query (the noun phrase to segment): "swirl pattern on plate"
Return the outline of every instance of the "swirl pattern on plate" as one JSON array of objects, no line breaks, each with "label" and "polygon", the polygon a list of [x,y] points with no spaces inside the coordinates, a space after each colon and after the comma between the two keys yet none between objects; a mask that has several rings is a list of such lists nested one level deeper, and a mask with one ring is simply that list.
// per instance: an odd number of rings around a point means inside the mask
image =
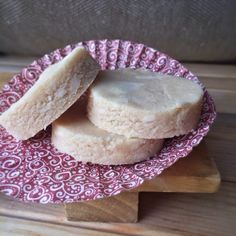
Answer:
[{"label": "swirl pattern on plate", "polygon": [[97,199],[117,194],[123,191],[132,189],[139,186],[146,179],[151,179],[158,175],[165,169],[174,164],[177,160],[186,156],[190,153],[193,147],[199,144],[204,136],[208,133],[209,129],[215,118],[216,114],[214,103],[207,91],[194,74],[193,74],[177,61],[162,53],[144,45],[143,44],[120,40],[92,40],[73,45],[69,45],[64,48],[55,50],[55,51],[35,61],[12,78],[9,83],[4,86],[0,96],[0,113],[4,112],[8,107],[22,97],[25,92],[35,83],[44,69],[53,64],[59,61],[69,53],[74,48],[80,45],[84,45],[93,58],[97,60],[103,70],[131,67],[132,68],[144,68],[156,72],[184,77],[192,81],[201,85],[204,91],[204,103],[202,108],[201,117],[197,129],[191,132],[186,135],[166,140],[164,146],[159,154],[153,157],[149,160],[131,165],[111,166],[106,166],[76,162],[73,158],[65,154],[58,152],[52,145],[50,139],[50,127],[40,132],[34,137],[25,141],[18,141],[6,132],[4,128],[0,127],[0,191],[6,194],[27,202],[54,203],[66,203],[87,200]]}]

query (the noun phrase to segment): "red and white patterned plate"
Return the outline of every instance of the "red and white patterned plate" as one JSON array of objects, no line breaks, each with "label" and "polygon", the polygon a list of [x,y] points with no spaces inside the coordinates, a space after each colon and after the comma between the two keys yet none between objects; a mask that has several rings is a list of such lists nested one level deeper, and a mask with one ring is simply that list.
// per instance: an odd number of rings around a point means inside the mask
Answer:
[{"label": "red and white patterned plate", "polygon": [[[204,93],[204,102],[202,110],[201,117],[196,130],[186,135],[169,139],[165,143],[163,148],[160,153],[149,160],[131,165],[111,166],[106,166],[91,164],[83,164],[76,161],[68,155],[60,153],[51,145],[50,136],[50,126],[46,130],[39,133],[34,137],[26,141],[17,141],[10,135],[6,132],[4,128],[0,127],[0,191],[6,194],[27,202],[53,203],[72,202],[96,199],[114,195],[119,193],[139,186],[146,179],[151,179],[158,175],[165,169],[174,164],[179,158],[186,157],[191,151],[194,146],[198,145],[204,136],[208,133],[210,125],[213,123],[216,113],[213,101],[204,87],[202,86]],[[142,44],[119,40],[99,40],[83,42],[73,45],[69,45],[62,49],[58,49],[51,53],[35,61],[11,79],[9,83],[4,86],[3,90],[0,94],[0,113],[4,112],[8,107],[22,97],[25,92],[35,83],[42,71],[50,65],[59,61],[69,53],[75,47],[82,44],[99,63],[102,69],[112,69],[129,67],[134,68],[145,68],[157,72],[184,77],[196,83],[201,84],[195,75],[194,75],[177,61],[162,53]]]}]

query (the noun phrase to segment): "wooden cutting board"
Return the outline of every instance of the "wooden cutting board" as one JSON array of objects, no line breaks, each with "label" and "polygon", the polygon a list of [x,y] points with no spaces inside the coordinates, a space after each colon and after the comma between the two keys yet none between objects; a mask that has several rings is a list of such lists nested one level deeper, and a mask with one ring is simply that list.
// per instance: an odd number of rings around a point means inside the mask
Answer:
[{"label": "wooden cutting board", "polygon": [[150,181],[146,181],[139,187],[131,191],[122,193],[116,196],[111,197],[99,200],[77,203],[65,204],[66,215],[68,220],[77,221],[88,221],[111,222],[137,222],[138,218],[138,204],[139,192],[177,192],[212,193],[218,190],[220,183],[220,175],[212,158],[208,156],[206,144],[203,142],[191,152],[189,156],[180,160],[175,164],[163,172],[161,175]]}]

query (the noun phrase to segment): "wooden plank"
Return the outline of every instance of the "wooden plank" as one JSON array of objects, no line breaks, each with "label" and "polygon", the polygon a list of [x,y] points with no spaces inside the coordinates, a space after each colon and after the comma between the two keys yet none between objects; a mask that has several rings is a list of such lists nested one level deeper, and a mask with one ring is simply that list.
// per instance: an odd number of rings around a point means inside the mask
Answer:
[{"label": "wooden plank", "polygon": [[218,112],[236,114],[236,65],[230,65],[204,64],[192,63],[188,63],[184,65],[191,71],[198,76],[200,80],[206,87],[213,98],[215,102],[216,106]]},{"label": "wooden plank", "polygon": [[100,227],[92,229],[79,228],[76,226],[68,226],[57,224],[52,224],[41,221],[37,222],[29,220],[14,218],[4,216],[0,216],[0,235],[15,236],[19,235],[36,236],[40,235],[45,236],[50,236],[55,235],[62,236],[66,235],[71,236],[80,235],[87,236],[100,235],[104,236],[117,235],[144,236],[142,235],[149,236],[157,235],[160,236],[179,236],[190,235],[182,232],[178,232],[171,230],[165,229],[161,227],[150,226],[145,228],[145,226],[141,226],[133,224],[132,225],[126,224],[120,225],[116,224],[112,225],[107,223],[107,227],[103,229],[105,231],[98,231]]},{"label": "wooden plank", "polygon": [[138,218],[138,197],[139,193],[131,192],[124,192],[113,197],[105,198],[93,201],[87,201],[76,203],[65,204],[65,210],[67,219],[73,221],[82,221],[105,222],[122,222],[133,223],[137,222]]},{"label": "wooden plank", "polygon": [[228,141],[228,140],[235,141],[236,141],[236,115],[234,114],[222,114],[218,113],[215,121],[209,132],[207,137],[211,139],[218,139]]},{"label": "wooden plank", "polygon": [[236,182],[236,145],[236,114],[218,114],[215,122],[206,138],[206,143],[210,156],[214,159],[219,170],[221,174],[222,180],[228,181],[232,181]]},{"label": "wooden plank", "polygon": [[22,69],[22,67],[20,66],[14,66],[4,65],[3,68],[0,64],[0,73],[6,73],[4,72],[18,74]]},{"label": "wooden plank", "polygon": [[192,63],[188,64],[184,63],[186,66],[187,67],[194,73],[196,72],[198,75],[198,76],[218,78],[229,78],[236,79],[236,64],[217,64],[199,63]]},{"label": "wooden plank", "polygon": [[218,171],[213,160],[208,153],[206,145],[203,141],[199,146],[195,147],[188,157],[182,159],[166,170],[162,174],[156,178],[150,181],[145,181],[143,185],[142,185],[134,191],[149,192],[208,192],[208,193],[217,191],[220,183],[220,176]]},{"label": "wooden plank", "polygon": [[233,235],[236,231],[236,226],[235,222],[236,216],[236,183],[231,183],[223,182],[218,193],[210,194],[195,194],[173,193],[141,193],[139,213],[140,222],[135,224],[119,223],[114,223],[78,222],[67,221],[64,214],[63,204],[56,205],[50,204],[45,205],[19,202],[11,198],[0,195],[0,215],[17,218],[22,218],[29,219],[40,222],[48,222],[54,224],[91,229],[128,235],[205,235],[226,236]]},{"label": "wooden plank", "polygon": [[0,87],[1,89],[3,85],[7,83],[7,81],[11,79],[15,74],[14,72],[0,72]]},{"label": "wooden plank", "polygon": [[227,113],[236,114],[236,90],[225,90],[215,89],[209,88],[208,90],[210,94],[214,100],[216,107],[217,112]]},{"label": "wooden plank", "polygon": [[214,159],[218,169],[221,175],[222,180],[228,181],[232,181],[236,182],[236,145],[236,141],[227,140],[227,141],[219,139],[207,138],[206,141],[208,149]]},{"label": "wooden plank", "polygon": [[[20,67],[22,68],[28,65],[34,61],[34,60],[38,58],[35,57],[19,56],[3,56],[1,57],[0,58],[0,67],[9,66],[16,67]],[[39,58],[41,57],[37,57]]]},{"label": "wooden plank", "polygon": [[[209,89],[224,90],[235,91],[236,89],[236,75],[235,73],[235,77],[228,77],[227,74],[221,77],[213,77],[213,75],[205,76],[198,75],[198,77],[203,84]],[[236,66],[234,66],[235,67],[236,69]]]},{"label": "wooden plank", "polygon": [[15,72],[1,72],[0,70],[0,90],[3,86],[3,85],[7,83],[15,74]]},{"label": "wooden plank", "polygon": [[74,227],[70,227],[62,225],[58,225],[40,222],[33,221],[29,220],[13,218],[0,216],[0,235],[15,236],[21,235],[34,236],[42,235],[45,236],[54,236],[52,235],[61,236],[65,236],[63,235],[70,236],[78,235],[93,236],[102,235],[106,236],[119,235],[115,233],[101,232],[89,229],[85,229]]},{"label": "wooden plank", "polygon": [[164,193],[143,193],[140,197],[140,224],[145,224],[159,226],[179,232],[186,232],[190,235],[203,235],[226,236],[235,235],[236,230],[236,226],[235,222],[236,218],[236,183],[229,183],[223,182],[219,192],[214,194],[190,194],[170,193],[172,194]]},{"label": "wooden plank", "polygon": [[158,233],[158,235],[173,236],[182,235],[186,234],[181,233],[158,226],[159,227],[148,225],[139,224],[121,223],[83,222],[75,221],[68,221],[64,213],[64,204],[45,204],[25,203],[4,195],[0,193],[0,215],[8,217],[17,218],[27,219],[40,222],[45,222],[57,225],[64,225],[73,227],[77,227],[91,229],[101,231],[113,232],[118,233],[124,235],[143,235],[152,236]]}]

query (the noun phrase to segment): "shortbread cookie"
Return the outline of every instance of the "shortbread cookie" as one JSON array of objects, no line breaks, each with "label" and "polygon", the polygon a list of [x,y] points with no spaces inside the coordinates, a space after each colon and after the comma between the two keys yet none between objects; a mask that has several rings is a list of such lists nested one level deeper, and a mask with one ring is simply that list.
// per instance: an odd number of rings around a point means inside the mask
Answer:
[{"label": "shortbread cookie", "polygon": [[22,140],[28,139],[47,126],[56,119],[64,112],[80,97],[93,81],[98,73],[100,68],[98,64],[83,47],[78,47],[72,51],[72,52],[59,62],[48,67],[40,76],[37,82],[26,92],[22,98],[15,103],[6,111],[0,116],[0,124],[12,135],[17,139]]},{"label": "shortbread cookie", "polygon": [[162,148],[163,140],[129,138],[120,135],[114,134],[98,128],[89,121],[85,114],[86,108],[82,109],[82,104],[76,103],[58,119],[52,123],[52,143],[59,151],[73,156],[77,160],[85,163],[89,162],[93,163],[111,165],[130,164],[148,159],[158,152]]},{"label": "shortbread cookie", "polygon": [[195,128],[199,120],[202,105],[203,91],[200,85],[186,79],[143,70],[121,69],[112,71],[101,71],[98,76],[95,82],[91,87],[89,96],[88,107],[88,117],[93,124],[102,129],[128,137],[135,137],[149,139],[157,139],[168,138],[188,133],[190,131]]}]

